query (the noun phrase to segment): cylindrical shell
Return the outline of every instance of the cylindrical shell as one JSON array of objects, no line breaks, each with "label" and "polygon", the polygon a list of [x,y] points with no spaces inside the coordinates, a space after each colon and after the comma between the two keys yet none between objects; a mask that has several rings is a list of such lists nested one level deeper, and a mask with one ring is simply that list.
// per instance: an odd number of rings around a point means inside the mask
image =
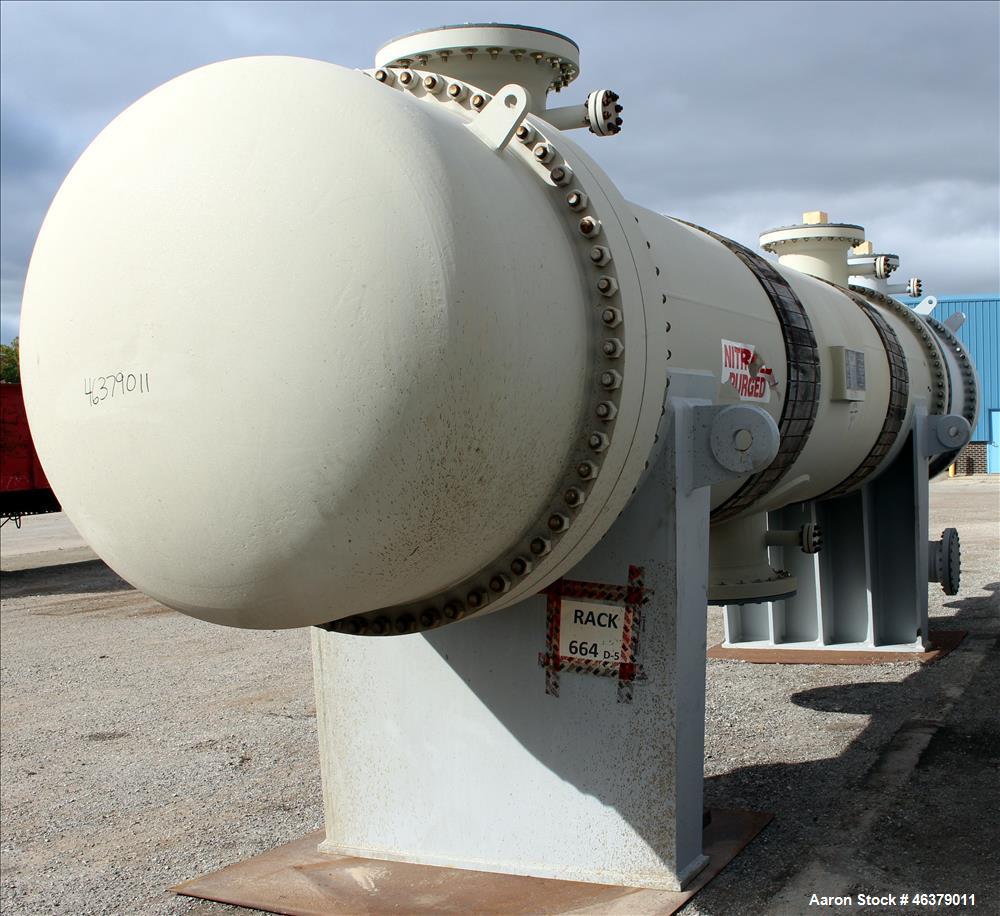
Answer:
[{"label": "cylindrical shell", "polygon": [[228,625],[273,628],[333,622],[350,633],[400,634],[512,605],[567,573],[591,550],[623,510],[663,437],[671,369],[717,377],[716,403],[751,402],[772,414],[782,442],[771,467],[712,489],[713,519],[751,531],[764,526],[747,518],[790,503],[850,492],[887,465],[909,434],[916,411],[974,413],[976,384],[967,354],[904,307],[875,293],[864,297],[763,258],[716,234],[628,204],[605,174],[569,138],[539,117],[505,121],[503,94],[438,91],[453,75],[416,70],[380,81],[330,64],[291,58],[249,58],[205,67],[164,85],[128,109],[98,137],[69,175],[44,222],[27,279],[22,326],[22,369],[32,430],[49,479],[73,522],[114,569],[150,595],[195,616]]}]

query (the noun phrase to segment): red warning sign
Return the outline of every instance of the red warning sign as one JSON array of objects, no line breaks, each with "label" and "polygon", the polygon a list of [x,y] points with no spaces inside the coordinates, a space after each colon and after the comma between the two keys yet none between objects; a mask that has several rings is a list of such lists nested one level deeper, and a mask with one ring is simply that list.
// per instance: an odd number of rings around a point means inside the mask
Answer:
[{"label": "red warning sign", "polygon": [[770,399],[770,389],[775,383],[772,370],[765,365],[753,345],[722,339],[722,364],[721,381],[730,385],[742,400],[755,401],[767,403]]}]

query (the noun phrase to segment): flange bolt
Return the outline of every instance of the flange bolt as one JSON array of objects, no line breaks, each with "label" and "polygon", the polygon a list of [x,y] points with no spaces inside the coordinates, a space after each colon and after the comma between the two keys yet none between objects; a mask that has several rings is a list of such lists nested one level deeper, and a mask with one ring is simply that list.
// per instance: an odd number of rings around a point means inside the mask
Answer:
[{"label": "flange bolt", "polygon": [[540,557],[545,555],[551,551],[551,544],[548,539],[540,537],[535,537],[531,542],[529,546],[532,553],[536,556]]},{"label": "flange bolt", "polygon": [[420,616],[420,623],[423,628],[429,628],[437,626],[440,622],[441,616],[436,609],[430,608],[423,611]]},{"label": "flange bolt", "polygon": [[573,177],[573,170],[568,165],[561,165],[553,168],[550,172],[550,177],[555,185],[562,187],[569,184]]},{"label": "flange bolt", "polygon": [[545,143],[539,143],[532,151],[536,159],[543,163],[549,163],[555,156],[555,149],[551,144]]},{"label": "flange bolt", "polygon": [[594,432],[589,435],[588,440],[589,447],[594,451],[600,452],[606,450],[610,444],[610,440],[606,434],[599,432]]},{"label": "flange bolt", "polygon": [[624,347],[621,341],[616,338],[611,338],[604,341],[602,345],[602,351],[605,356],[610,359],[616,359],[620,357],[624,351]]},{"label": "flange bolt", "polygon": [[604,266],[611,261],[612,257],[609,248],[602,246],[593,246],[590,252],[590,258],[593,263],[598,266]]}]

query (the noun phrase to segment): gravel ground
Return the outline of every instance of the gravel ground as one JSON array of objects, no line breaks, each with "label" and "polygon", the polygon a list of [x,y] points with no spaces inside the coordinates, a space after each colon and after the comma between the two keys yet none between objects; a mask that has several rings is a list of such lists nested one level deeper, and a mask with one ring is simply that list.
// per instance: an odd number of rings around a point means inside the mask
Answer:
[{"label": "gravel ground", "polygon": [[[246,911],[165,894],[167,886],[261,852],[322,825],[322,817],[308,633],[229,631],[182,617],[134,591],[98,561],[3,573],[1,790],[3,914],[221,913]],[[774,811],[775,821],[683,911],[704,916],[808,912],[809,893],[975,891],[980,913],[1000,913],[1000,721],[1000,581],[997,524],[1000,517],[1000,479],[980,477],[938,481],[931,487],[932,532],[952,523],[962,530],[963,593],[950,600],[932,585],[932,627],[968,629],[969,639],[936,665],[778,666],[709,660],[707,694],[706,803]],[[721,615],[709,614],[709,643],[722,639]]]}]

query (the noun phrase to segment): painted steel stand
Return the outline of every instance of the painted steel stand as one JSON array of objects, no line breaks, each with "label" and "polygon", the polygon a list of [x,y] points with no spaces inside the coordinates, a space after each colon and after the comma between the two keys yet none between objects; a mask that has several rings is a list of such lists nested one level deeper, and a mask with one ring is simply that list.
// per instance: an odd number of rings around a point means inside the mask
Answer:
[{"label": "painted steel stand", "polygon": [[[674,373],[658,438],[660,450],[634,498],[596,549],[550,592],[495,614],[420,634],[385,638],[359,637],[312,630],[326,826],[325,852],[504,873],[673,890],[681,889],[707,862],[702,849],[702,806],[709,485],[771,462],[778,444],[775,422],[757,407],[713,407],[708,400],[717,383],[709,373]],[[621,658],[572,658],[566,639],[579,604],[621,618]],[[752,432],[753,448],[737,453],[730,430],[734,423]],[[555,618],[567,632],[553,634],[551,608],[561,607]]]},{"label": "painted steel stand", "polygon": [[968,422],[958,415],[928,416],[924,412],[914,419],[914,429],[902,450],[885,471],[858,490],[836,499],[790,505],[769,515],[769,528],[795,529],[810,521],[821,525],[825,547],[820,553],[811,555],[789,548],[772,548],[772,563],[798,578],[798,592],[785,601],[726,606],[724,649],[776,650],[831,650],[839,652],[872,652],[923,653],[927,650],[929,557],[928,516],[928,459],[964,444],[971,434]]}]

